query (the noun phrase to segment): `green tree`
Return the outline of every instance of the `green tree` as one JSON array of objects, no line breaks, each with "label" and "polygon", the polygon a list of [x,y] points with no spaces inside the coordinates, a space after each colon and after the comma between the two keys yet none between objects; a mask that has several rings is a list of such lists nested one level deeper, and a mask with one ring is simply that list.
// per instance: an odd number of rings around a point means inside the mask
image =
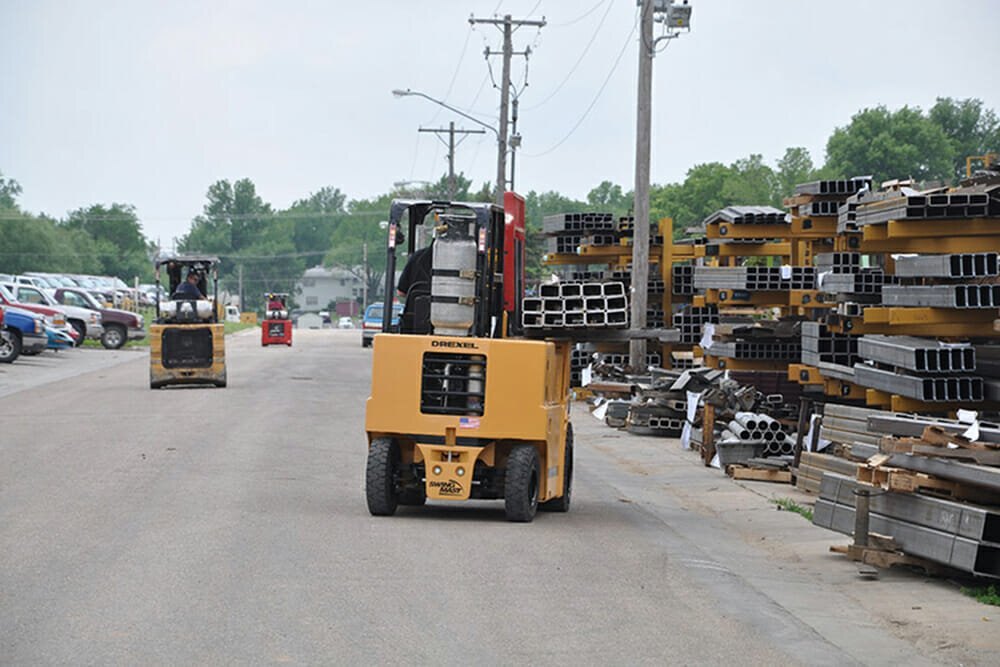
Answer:
[{"label": "green tree", "polygon": [[633,208],[634,198],[632,191],[624,192],[621,186],[606,180],[588,192],[587,200],[590,210],[602,212],[611,212],[618,216],[627,216]]},{"label": "green tree", "polygon": [[816,170],[808,150],[803,147],[788,147],[782,158],[777,161],[776,179],[779,197],[783,198],[793,195],[796,185],[812,181],[817,179]]},{"label": "green tree", "polygon": [[134,206],[128,204],[114,203],[109,206],[98,204],[72,211],[63,224],[66,229],[84,232],[93,240],[100,267],[100,273],[130,280],[135,276],[144,282],[152,277],[152,272],[149,243],[145,237]]},{"label": "green tree", "polygon": [[11,209],[17,209],[17,197],[21,194],[22,189],[19,183],[12,179],[7,179],[3,177],[3,173],[0,171],[0,210]]},{"label": "green tree", "polygon": [[980,156],[990,152],[1000,151],[1000,120],[992,109],[986,108],[981,100],[974,98],[959,100],[948,98],[938,98],[935,104],[929,111],[929,119],[942,130],[948,139],[952,164],[952,177],[957,180],[965,177],[966,158],[970,156]]},{"label": "green tree", "polygon": [[895,111],[889,111],[884,105],[873,108],[865,109],[854,115],[848,125],[834,130],[826,145],[828,171],[847,177],[872,174],[877,182],[888,179],[913,177],[918,180],[937,179],[949,179],[954,171],[951,142],[940,126],[923,115],[919,108],[905,106]]},{"label": "green tree", "polygon": [[317,253],[307,257],[317,263],[329,249],[332,235],[337,225],[346,213],[346,196],[337,188],[326,186],[306,198],[298,200],[287,210],[281,212],[278,216],[287,218],[291,221],[293,229],[293,239],[295,250],[300,253]]},{"label": "green tree", "polygon": [[[386,230],[379,224],[388,218],[393,193],[388,193],[376,198],[365,200],[352,200],[347,207],[347,213],[332,235],[330,249],[325,258],[324,264],[345,270],[366,283],[370,302],[383,297],[386,262]],[[405,264],[405,256],[397,255],[397,261],[400,268]]]},{"label": "green tree", "polygon": [[768,205],[781,206],[780,186],[775,172],[764,163],[762,154],[753,154],[748,157],[736,161],[730,168],[730,172],[723,185],[722,192],[723,199],[733,205]]}]

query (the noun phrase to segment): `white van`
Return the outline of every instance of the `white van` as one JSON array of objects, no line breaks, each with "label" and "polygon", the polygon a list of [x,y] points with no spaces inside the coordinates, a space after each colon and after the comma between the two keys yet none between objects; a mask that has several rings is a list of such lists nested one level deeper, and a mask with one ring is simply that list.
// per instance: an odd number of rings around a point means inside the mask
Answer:
[{"label": "white van", "polygon": [[225,322],[240,322],[240,313],[239,309],[235,306],[231,305],[227,305],[225,308]]}]

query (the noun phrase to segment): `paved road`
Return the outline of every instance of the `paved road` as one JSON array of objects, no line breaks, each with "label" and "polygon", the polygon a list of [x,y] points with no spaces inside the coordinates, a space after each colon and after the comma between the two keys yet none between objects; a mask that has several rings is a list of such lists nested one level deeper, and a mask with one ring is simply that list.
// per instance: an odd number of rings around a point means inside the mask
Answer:
[{"label": "paved road", "polygon": [[364,401],[369,385],[370,350],[361,349],[356,331],[297,331],[295,347],[261,349],[253,335],[229,339],[230,388],[148,391],[145,355],[6,396],[0,416],[0,664],[470,664],[575,663],[588,664],[912,664],[990,662],[999,646],[982,609],[946,586],[896,574],[865,586],[846,563],[824,552],[835,537],[791,514],[775,512],[765,496],[697,466],[674,442],[623,435],[577,413],[578,471],[573,510],[567,515],[541,515],[532,525],[507,524],[499,502],[404,508],[393,518],[370,518],[363,500]]}]

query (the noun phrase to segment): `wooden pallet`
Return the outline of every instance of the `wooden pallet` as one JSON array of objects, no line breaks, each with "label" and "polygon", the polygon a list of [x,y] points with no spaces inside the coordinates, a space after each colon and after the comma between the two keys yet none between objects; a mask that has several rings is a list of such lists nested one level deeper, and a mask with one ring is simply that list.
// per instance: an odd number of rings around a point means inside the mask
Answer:
[{"label": "wooden pallet", "polygon": [[[918,557],[903,553],[894,543],[893,539],[880,536],[872,535],[868,539],[873,542],[869,546],[847,545],[831,545],[830,552],[843,554],[854,561],[877,568],[886,569],[896,566],[914,567],[922,570],[928,575],[945,575],[954,572],[946,566]],[[877,574],[877,571],[863,571],[862,574]]]}]

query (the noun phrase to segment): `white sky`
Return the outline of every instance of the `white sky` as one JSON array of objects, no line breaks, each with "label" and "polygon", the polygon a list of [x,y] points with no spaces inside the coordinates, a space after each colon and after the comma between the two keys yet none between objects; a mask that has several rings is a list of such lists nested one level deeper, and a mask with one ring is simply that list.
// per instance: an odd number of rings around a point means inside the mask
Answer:
[{"label": "white sky", "polygon": [[[445,151],[433,135],[416,133],[419,125],[445,125],[456,117],[420,98],[393,99],[392,88],[412,88],[480,113],[493,125],[500,94],[489,85],[482,49],[500,46],[499,31],[488,25],[471,30],[466,18],[500,13],[546,18],[551,24],[540,31],[526,27],[515,34],[515,48],[533,47],[518,127],[525,139],[517,163],[517,190],[555,190],[580,198],[604,178],[630,189],[633,181],[637,34],[629,38],[636,16],[636,0],[367,0],[266,1],[260,0],[81,1],[0,0],[0,171],[23,184],[22,206],[59,216],[79,206],[116,201],[136,204],[147,235],[169,244],[202,208],[206,188],[217,179],[251,177],[264,199],[281,208],[325,185],[338,187],[354,199],[386,192],[399,179],[436,180],[446,169]],[[863,106],[931,106],[936,96],[976,97],[1000,111],[1000,2],[993,0],[744,0],[693,0],[692,32],[675,41],[654,63],[653,181],[677,181],[696,162],[731,161],[756,152],[772,164],[789,145],[806,145],[819,165],[829,133]],[[495,179],[495,142],[488,135],[470,137],[457,151],[457,168],[481,183]],[[574,134],[552,151],[591,104],[623,46],[627,50],[604,91]],[[596,36],[573,75],[565,78],[596,32]],[[523,79],[523,59],[514,59],[515,81]]]}]

